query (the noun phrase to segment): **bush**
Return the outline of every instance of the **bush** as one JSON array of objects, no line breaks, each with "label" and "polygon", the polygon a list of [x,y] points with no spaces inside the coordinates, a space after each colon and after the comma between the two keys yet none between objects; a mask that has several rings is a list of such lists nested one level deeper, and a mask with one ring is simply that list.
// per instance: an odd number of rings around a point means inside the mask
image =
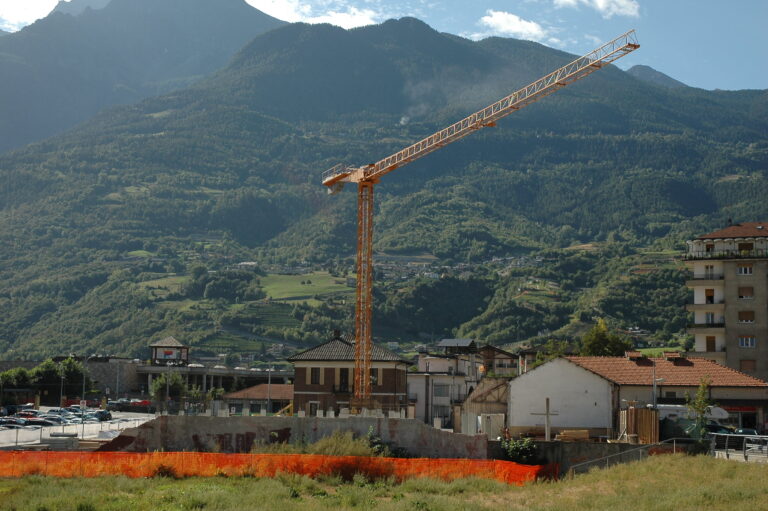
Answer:
[{"label": "bush", "polygon": [[505,452],[508,458],[512,461],[523,464],[536,464],[538,453],[537,446],[532,438],[516,439],[511,438],[505,435],[501,442],[501,445]]}]

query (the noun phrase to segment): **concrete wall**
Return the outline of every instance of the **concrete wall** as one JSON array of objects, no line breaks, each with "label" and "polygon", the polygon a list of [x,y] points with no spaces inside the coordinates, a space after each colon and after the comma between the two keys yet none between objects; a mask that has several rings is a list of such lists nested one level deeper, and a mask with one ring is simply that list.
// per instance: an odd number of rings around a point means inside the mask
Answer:
[{"label": "concrete wall", "polygon": [[612,426],[612,397],[611,384],[606,380],[562,358],[558,358],[540,366],[510,381],[509,390],[508,427],[514,432],[528,428],[537,428],[543,430],[545,419],[544,415],[532,415],[532,413],[543,413],[545,409],[545,399],[550,397],[550,411],[559,414],[551,417],[551,425],[553,432],[565,429],[602,429],[601,435]]},{"label": "concrete wall", "polygon": [[276,441],[312,443],[337,431],[351,431],[362,437],[372,428],[375,435],[393,446],[404,448],[413,456],[436,458],[461,458],[486,459],[488,451],[488,441],[485,435],[470,436],[434,429],[415,419],[390,419],[363,417],[337,418],[296,417],[238,417],[162,416],[137,428],[127,430],[104,449],[138,452],[161,450],[170,451],[196,451],[249,452],[255,442],[267,443]]},{"label": "concrete wall", "polygon": [[[653,454],[672,453],[674,445],[668,444],[646,448],[634,444],[620,443],[564,442],[536,442],[541,461],[545,464],[557,464],[561,475],[566,474],[572,466],[611,455],[619,455],[603,461],[574,469],[579,473],[584,472],[594,467],[602,468],[620,463],[632,462],[647,457],[649,452]],[[500,459],[506,459],[499,441],[489,441],[489,458]],[[678,444],[674,446],[676,452],[684,452],[692,444]]]}]

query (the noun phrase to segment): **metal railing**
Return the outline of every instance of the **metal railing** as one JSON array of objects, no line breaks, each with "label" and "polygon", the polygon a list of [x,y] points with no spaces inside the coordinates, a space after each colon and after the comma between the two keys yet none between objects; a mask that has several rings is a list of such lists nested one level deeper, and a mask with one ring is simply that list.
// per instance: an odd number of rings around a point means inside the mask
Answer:
[{"label": "metal railing", "polygon": [[725,276],[722,274],[693,274],[688,276],[688,280],[722,280]]},{"label": "metal railing", "polygon": [[[689,438],[677,437],[664,440],[656,443],[640,445],[636,448],[575,464],[570,466],[567,473],[567,477],[571,478],[578,472],[583,472],[594,466],[600,466],[607,467],[613,464],[641,460],[648,456],[648,450],[652,448],[664,445],[672,445],[672,453],[677,453],[677,443],[686,444],[694,443],[696,440]],[[637,457],[631,456],[630,459],[621,459],[633,454],[637,453]]]},{"label": "metal railing", "polygon": [[687,260],[698,260],[721,259],[745,259],[764,258],[768,257],[768,250],[763,249],[743,250],[731,249],[733,250],[707,251],[695,251],[686,253],[684,257]]},{"label": "metal railing", "polygon": [[723,451],[727,460],[733,454],[742,456],[745,461],[751,457],[764,458],[768,458],[768,436],[764,435],[743,435],[714,433],[710,433],[710,453],[714,456],[717,451]]},{"label": "metal railing", "polygon": [[689,324],[688,323],[687,328],[691,329],[694,328],[724,328],[726,323],[722,322],[714,322],[712,323],[697,323]]}]

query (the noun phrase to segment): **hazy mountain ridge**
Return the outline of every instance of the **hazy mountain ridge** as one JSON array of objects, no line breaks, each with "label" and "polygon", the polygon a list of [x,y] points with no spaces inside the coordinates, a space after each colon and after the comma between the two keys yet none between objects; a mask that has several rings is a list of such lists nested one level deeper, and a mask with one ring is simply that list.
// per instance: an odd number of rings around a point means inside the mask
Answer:
[{"label": "hazy mountain ridge", "polygon": [[656,70],[649,66],[643,65],[636,65],[627,70],[627,73],[641,80],[661,86],[669,88],[676,88],[687,87],[689,86],[667,75]]},{"label": "hazy mountain ridge", "polygon": [[[189,266],[199,259],[216,266],[241,260],[322,261],[353,255],[355,230],[354,192],[328,197],[319,182],[321,172],[338,161],[361,165],[386,155],[571,60],[573,56],[533,43],[497,38],[476,42],[438,33],[417,20],[405,19],[348,31],[326,25],[288,25],[260,35],[243,48],[226,68],[186,89],[106,111],[66,133],[0,157],[0,282],[1,339],[9,350],[25,345],[34,354],[57,349],[54,332],[65,329],[67,342],[95,346],[106,343],[129,352],[166,327],[165,314],[134,283],[151,264],[125,263],[130,252],[162,253],[163,265]],[[482,131],[387,176],[377,188],[376,249],[397,253],[432,253],[445,260],[474,262],[525,250],[615,239],[638,246],[666,236],[668,246],[732,217],[736,220],[768,217],[764,196],[768,193],[767,92],[659,89],[611,66],[501,121],[497,128]],[[98,271],[110,278],[83,284],[81,292],[65,298],[48,282]],[[218,239],[213,248],[199,248],[198,239]],[[133,309],[142,324],[124,314]]]},{"label": "hazy mountain ridge", "polygon": [[[131,102],[189,84],[220,67],[244,44],[256,35],[284,23],[254,9],[241,0],[113,0],[99,9],[86,9],[87,2],[56,10],[47,17],[2,40],[0,44],[0,72],[4,77],[0,87],[0,151],[19,146],[61,131],[91,116],[104,107]],[[67,9],[78,12],[77,16],[69,15]]]}]

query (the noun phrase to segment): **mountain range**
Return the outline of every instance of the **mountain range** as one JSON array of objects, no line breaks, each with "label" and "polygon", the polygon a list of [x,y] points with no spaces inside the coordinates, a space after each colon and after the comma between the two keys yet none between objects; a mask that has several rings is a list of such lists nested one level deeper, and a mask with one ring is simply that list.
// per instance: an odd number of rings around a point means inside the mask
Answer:
[{"label": "mountain range", "polygon": [[132,103],[140,99],[186,86],[224,65],[231,56],[254,36],[284,23],[251,7],[242,0],[85,0],[59,3],[50,15],[17,32],[2,38],[0,51],[0,98],[0,152],[61,132],[93,115],[104,107]]},{"label": "mountain range", "polygon": [[[188,86],[129,105],[104,110],[69,131],[0,156],[0,352],[25,358],[71,350],[103,349],[134,355],[154,336],[168,333],[168,323],[183,324],[183,318],[154,303],[140,283],[167,271],[184,272],[201,263],[217,269],[245,259],[264,263],[306,261],[318,263],[348,259],[355,253],[355,193],[326,196],[319,173],[339,162],[360,165],[377,160],[572,60],[575,56],[531,42],[499,38],[474,41],[440,33],[411,17],[351,30],[325,25],[287,24],[262,32],[236,52],[227,65]],[[494,257],[595,242],[677,248],[683,240],[732,218],[736,220],[767,218],[768,91],[706,91],[689,87],[660,86],[611,66],[480,132],[387,176],[377,188],[376,251],[391,254],[430,254],[447,263],[478,263]],[[72,18],[60,13],[27,29],[26,38],[150,0],[112,1],[107,7]],[[172,51],[174,65],[156,63],[157,76],[146,71],[136,84],[166,78],[203,72]],[[201,9],[209,3],[185,0],[185,9]],[[481,328],[483,299],[473,302]],[[123,14],[124,33],[136,27]],[[138,264],[130,262],[140,254],[154,254]],[[167,19],[155,26],[162,34],[170,25]]]}]

